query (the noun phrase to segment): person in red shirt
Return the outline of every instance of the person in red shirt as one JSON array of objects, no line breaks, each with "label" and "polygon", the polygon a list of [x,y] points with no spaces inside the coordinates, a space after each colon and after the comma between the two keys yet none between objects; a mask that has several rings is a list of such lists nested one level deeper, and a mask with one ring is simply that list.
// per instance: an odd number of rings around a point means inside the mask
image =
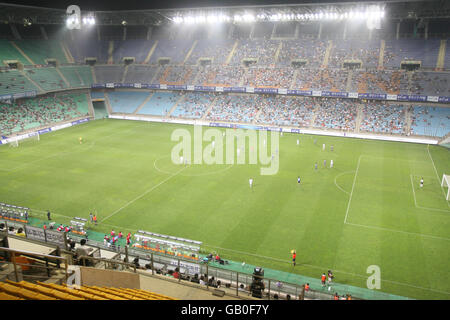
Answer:
[{"label": "person in red shirt", "polygon": [[309,291],[310,287],[309,283],[306,283],[305,287],[305,291]]},{"label": "person in red shirt", "polygon": [[324,272],[321,277],[322,286],[325,287],[326,281],[326,275]]},{"label": "person in red shirt", "polygon": [[292,256],[293,265],[295,266],[296,264],[296,251],[293,251]]},{"label": "person in red shirt", "polygon": [[118,235],[120,239],[121,238],[123,237],[123,236],[122,232],[120,231]]},{"label": "person in red shirt", "polygon": [[339,300],[339,295],[336,293],[335,292],[334,299],[335,300]]}]

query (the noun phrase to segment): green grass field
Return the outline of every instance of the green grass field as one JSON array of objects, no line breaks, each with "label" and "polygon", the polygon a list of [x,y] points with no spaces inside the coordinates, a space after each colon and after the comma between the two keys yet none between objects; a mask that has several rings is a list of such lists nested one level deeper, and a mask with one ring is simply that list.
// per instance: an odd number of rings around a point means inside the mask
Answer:
[{"label": "green grass field", "polygon": [[[43,215],[48,208],[57,220],[63,221],[75,216],[88,218],[90,210],[97,210],[100,223],[95,230],[133,232],[139,229],[203,241],[207,250],[215,250],[226,258],[318,278],[329,269],[335,272],[336,282],[366,287],[369,265],[378,265],[381,270],[381,291],[419,299],[450,299],[450,203],[446,201],[440,182],[443,172],[450,174],[450,151],[436,146],[332,137],[286,134],[280,137],[280,168],[277,175],[260,176],[260,165],[194,165],[186,167],[173,164],[169,159],[174,144],[169,137],[176,128],[184,128],[193,132],[193,127],[187,126],[119,120],[99,120],[40,136],[40,142],[25,142],[16,148],[0,145],[0,201],[28,207]],[[290,249],[297,249],[297,267],[291,265]],[[334,169],[323,168],[323,159],[334,159]],[[423,189],[418,186],[421,176],[426,181]],[[255,188],[250,189],[248,180],[252,176]],[[301,185],[297,185],[297,175],[303,179]],[[77,138],[81,136],[84,141],[80,146]],[[313,170],[316,160],[320,169]],[[326,144],[326,151],[322,151],[322,142]],[[300,136],[300,146],[295,145]]]}]

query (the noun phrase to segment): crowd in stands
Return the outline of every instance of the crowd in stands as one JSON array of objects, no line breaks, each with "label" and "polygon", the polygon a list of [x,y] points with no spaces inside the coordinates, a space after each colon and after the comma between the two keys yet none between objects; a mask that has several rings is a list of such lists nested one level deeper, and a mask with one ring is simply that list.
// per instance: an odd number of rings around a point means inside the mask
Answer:
[{"label": "crowd in stands", "polygon": [[263,87],[273,87],[290,88],[294,77],[294,69],[290,68],[249,68],[247,72],[244,77],[244,86]]},{"label": "crowd in stands", "polygon": [[208,65],[203,67],[199,67],[199,71],[196,80],[196,84],[203,85],[218,85],[239,86],[243,78],[245,70],[241,67],[233,66]]},{"label": "crowd in stands", "polygon": [[385,102],[379,101],[381,102],[368,102],[363,105],[363,117],[361,121],[360,130],[362,131],[374,133],[400,134],[405,133],[405,108],[402,106],[393,104],[389,105]]},{"label": "crowd in stands", "polygon": [[355,129],[356,122],[357,108],[354,102],[350,100],[342,99],[324,98],[320,99],[316,98],[312,98],[315,104],[320,106],[316,109],[315,118],[313,126],[318,128],[327,129],[344,130],[349,131]]},{"label": "crowd in stands", "polygon": [[193,118],[197,119],[202,117],[208,108],[215,98],[215,94],[195,93],[185,93],[183,99],[178,104],[176,109],[172,112],[171,116],[175,117],[188,118]]},{"label": "crowd in stands", "polygon": [[264,104],[264,108],[262,108],[257,120],[258,123],[269,124],[280,126],[294,126],[309,127],[313,116],[314,110],[317,107],[314,103],[313,99],[301,97],[282,97],[270,96],[266,98],[268,103]]},{"label": "crowd in stands", "polygon": [[412,106],[408,109],[411,115],[411,125],[409,134],[432,136],[443,137],[450,133],[450,108],[443,108],[431,107],[418,105],[416,106]]},{"label": "crowd in stands", "polygon": [[288,40],[282,41],[282,46],[278,58],[278,63],[284,66],[290,67],[293,60],[306,60],[307,67],[312,68],[319,68],[323,63],[324,58],[327,47],[327,42],[323,40],[311,39],[303,39],[301,40]]},{"label": "crowd in stands", "polygon": [[14,133],[49,124],[87,115],[87,108],[79,107],[87,100],[77,95],[67,94],[57,96],[53,95],[44,96],[34,99],[30,99],[18,100],[11,104],[0,103],[0,129],[1,135],[7,136]]},{"label": "crowd in stands", "polygon": [[206,116],[207,119],[224,121],[245,122],[250,123],[255,119],[259,110],[267,104],[267,100],[260,95],[218,95],[211,109]]},{"label": "crowd in stands", "polygon": [[256,59],[259,66],[269,66],[275,64],[275,54],[280,42],[272,40],[263,40],[259,39],[257,40],[241,40],[231,60],[231,64],[237,65],[241,65],[244,59]]}]

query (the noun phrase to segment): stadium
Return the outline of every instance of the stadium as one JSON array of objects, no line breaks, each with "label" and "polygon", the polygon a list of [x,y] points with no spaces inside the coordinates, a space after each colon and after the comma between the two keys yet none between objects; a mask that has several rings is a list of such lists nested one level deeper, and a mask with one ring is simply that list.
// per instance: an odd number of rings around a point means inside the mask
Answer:
[{"label": "stadium", "polygon": [[449,1],[399,1],[303,2],[297,4],[161,8],[89,9],[77,4],[64,8],[0,3],[0,300],[309,300],[448,300],[450,296],[450,5]]}]

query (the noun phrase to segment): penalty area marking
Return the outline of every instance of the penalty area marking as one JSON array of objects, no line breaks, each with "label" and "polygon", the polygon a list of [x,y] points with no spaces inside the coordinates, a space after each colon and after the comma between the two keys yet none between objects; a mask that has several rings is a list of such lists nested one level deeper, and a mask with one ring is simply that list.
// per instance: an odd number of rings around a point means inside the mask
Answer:
[{"label": "penalty area marking", "polygon": [[345,171],[347,172],[343,172],[335,176],[334,182],[337,188],[340,189],[340,190],[348,195],[350,195],[350,193],[342,188],[337,184],[337,178],[341,176],[346,174],[356,172],[354,171]]},{"label": "penalty area marking", "polygon": [[[441,189],[443,193],[444,197],[446,197],[446,195],[443,186],[442,187],[438,172],[437,171],[434,161],[429,150],[429,145],[428,143],[427,148],[428,154],[431,160],[434,170],[435,171],[438,182],[441,186]],[[450,208],[450,204],[449,201],[447,201],[447,204]]]},{"label": "penalty area marking", "polygon": [[445,212],[450,213],[450,210],[439,209],[437,208],[423,207],[418,205],[417,203],[415,191],[413,180],[413,176],[414,175],[410,174],[410,177],[413,194],[414,199],[415,207],[420,209],[436,211],[441,212]]}]

